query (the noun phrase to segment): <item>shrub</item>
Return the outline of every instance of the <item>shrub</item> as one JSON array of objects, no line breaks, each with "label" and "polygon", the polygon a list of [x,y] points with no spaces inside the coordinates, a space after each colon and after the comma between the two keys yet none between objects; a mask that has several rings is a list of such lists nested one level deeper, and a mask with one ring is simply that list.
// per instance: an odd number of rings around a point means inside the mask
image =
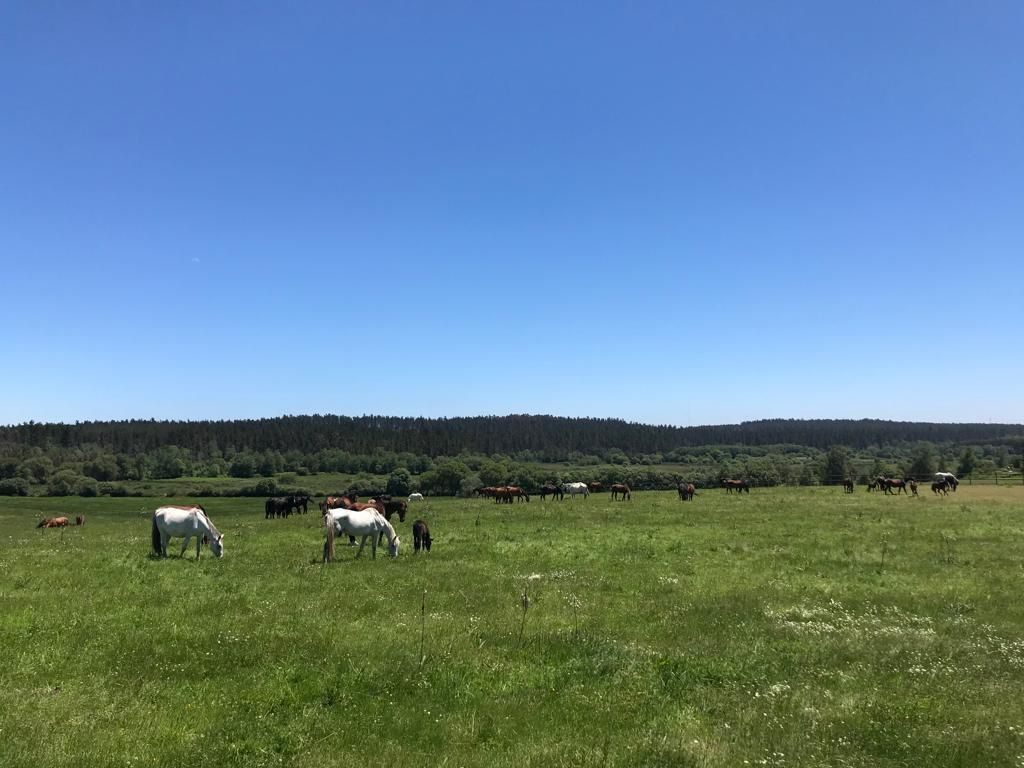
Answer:
[{"label": "shrub", "polygon": [[0,496],[27,496],[29,491],[29,484],[26,479],[19,477],[12,477],[0,481]]},{"label": "shrub", "polygon": [[52,496],[64,496],[79,495],[87,478],[71,470],[63,469],[54,474],[50,479],[47,489],[47,495]]}]

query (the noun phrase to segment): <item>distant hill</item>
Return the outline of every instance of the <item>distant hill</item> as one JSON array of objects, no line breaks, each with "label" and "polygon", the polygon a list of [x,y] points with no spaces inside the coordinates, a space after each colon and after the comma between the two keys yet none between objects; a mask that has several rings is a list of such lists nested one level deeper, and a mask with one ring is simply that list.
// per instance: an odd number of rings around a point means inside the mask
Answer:
[{"label": "distant hill", "polygon": [[364,454],[379,450],[436,457],[467,452],[491,455],[530,451],[548,460],[558,460],[573,452],[598,455],[614,447],[632,455],[711,445],[761,446],[787,444],[820,448],[841,444],[856,449],[913,441],[943,443],[1024,445],[1024,424],[930,423],[871,420],[818,420],[770,419],[730,425],[679,427],[634,423],[616,419],[570,418],[545,415],[514,415],[430,419],[377,416],[308,415],[232,421],[175,421],[135,420],[65,424],[33,423],[0,428],[0,445],[71,448],[92,444],[116,453],[147,452],[170,444],[193,451],[298,450],[306,453],[329,448]]}]

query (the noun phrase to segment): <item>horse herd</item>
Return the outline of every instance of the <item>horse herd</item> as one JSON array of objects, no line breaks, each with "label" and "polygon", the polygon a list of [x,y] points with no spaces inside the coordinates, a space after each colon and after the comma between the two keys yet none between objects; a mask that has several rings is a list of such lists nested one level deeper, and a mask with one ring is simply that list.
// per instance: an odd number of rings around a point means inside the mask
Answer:
[{"label": "horse herd", "polygon": [[[403,523],[408,512],[408,503],[383,494],[361,503],[355,493],[328,497],[318,505],[323,515],[326,537],[323,554],[324,563],[334,560],[334,537],[345,534],[353,546],[357,535],[362,537],[356,557],[360,556],[369,538],[374,559],[377,546],[387,536],[389,556],[398,556],[400,540],[390,519],[396,514]],[[172,537],[183,537],[181,556],[185,552],[192,538],[196,538],[196,560],[200,555],[202,545],[207,542],[216,557],[224,557],[223,535],[213,524],[202,505],[189,506],[163,505],[152,514],[152,547],[155,554],[166,557],[168,540]],[[307,494],[268,498],[265,503],[265,519],[298,513],[305,514],[312,499]],[[918,483],[912,478],[891,478],[880,476],[868,484],[868,490],[880,490],[887,494],[917,495]],[[539,491],[542,500],[549,496],[563,500],[565,496],[590,496],[594,484],[576,483],[546,484]],[[529,500],[529,494],[517,485],[477,488],[478,497],[493,497],[496,503]],[[417,519],[412,528],[415,552],[430,551],[433,537],[425,520]],[[944,495],[957,489],[959,481],[952,473],[937,472],[931,485],[932,493]],[[728,492],[749,493],[750,485],[745,480],[723,479],[720,485]],[[68,516],[41,519],[36,528],[64,528],[71,524]],[[632,500],[629,485],[622,483],[609,485],[613,500]],[[694,484],[680,481],[676,489],[680,501],[692,501],[696,491]],[[841,482],[847,494],[854,491],[854,481],[849,477]],[[86,519],[80,515],[75,518],[75,525],[84,525]],[[409,495],[409,501],[424,499],[420,493]]]},{"label": "horse herd", "polygon": [[[884,476],[879,476],[867,484],[867,491],[879,490],[886,494],[895,495],[902,493],[906,495],[918,496],[918,482],[913,478],[891,478]],[[934,495],[945,495],[951,491],[955,492],[959,484],[958,480],[952,473],[944,472],[936,472],[930,487]],[[848,478],[842,482],[847,493],[853,493],[854,485],[852,478]]]}]

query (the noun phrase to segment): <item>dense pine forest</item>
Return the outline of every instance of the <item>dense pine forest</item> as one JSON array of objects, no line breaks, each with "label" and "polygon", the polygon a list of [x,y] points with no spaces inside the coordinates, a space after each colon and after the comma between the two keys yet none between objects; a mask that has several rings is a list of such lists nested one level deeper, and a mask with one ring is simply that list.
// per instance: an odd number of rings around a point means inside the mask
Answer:
[{"label": "dense pine forest", "polygon": [[316,476],[330,473],[351,478],[352,486],[400,491],[415,488],[438,493],[460,493],[478,482],[516,482],[527,487],[568,474],[630,480],[638,487],[668,487],[682,477],[709,484],[724,476],[744,476],[759,484],[836,482],[843,475],[867,476],[874,472],[925,474],[939,467],[963,473],[1019,469],[1024,448],[1024,425],[895,422],[879,420],[763,420],[730,425],[682,427],[633,423],[621,420],[521,415],[437,419],[364,416],[309,415],[233,421],[176,421],[134,420],[67,424],[29,423],[0,428],[0,494],[154,492],[146,481],[186,478],[265,478],[262,484],[232,487],[200,484],[189,490],[257,495],[276,491],[280,480],[290,486],[317,491]]}]

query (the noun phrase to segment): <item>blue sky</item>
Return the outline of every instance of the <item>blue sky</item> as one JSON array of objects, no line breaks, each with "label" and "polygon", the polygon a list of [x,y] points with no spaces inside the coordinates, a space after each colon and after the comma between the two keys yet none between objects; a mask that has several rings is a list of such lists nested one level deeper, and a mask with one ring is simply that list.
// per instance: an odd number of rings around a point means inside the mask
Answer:
[{"label": "blue sky", "polygon": [[0,8],[0,280],[6,330],[0,391],[0,423],[121,418],[242,418],[316,412],[443,416],[530,412],[686,425],[776,417],[1023,422],[1021,334],[1024,322],[1024,5],[1016,2],[414,3],[13,3]]}]

